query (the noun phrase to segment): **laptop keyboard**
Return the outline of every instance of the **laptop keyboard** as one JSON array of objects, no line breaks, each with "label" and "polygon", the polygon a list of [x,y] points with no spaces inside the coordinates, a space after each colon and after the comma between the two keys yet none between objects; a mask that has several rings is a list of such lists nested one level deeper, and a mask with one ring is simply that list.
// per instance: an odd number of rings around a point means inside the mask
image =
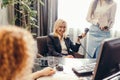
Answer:
[{"label": "laptop keyboard", "polygon": [[88,76],[93,74],[93,69],[94,71],[95,65],[97,63],[90,63],[92,64],[87,64],[76,68],[72,68],[73,72],[78,76]]}]

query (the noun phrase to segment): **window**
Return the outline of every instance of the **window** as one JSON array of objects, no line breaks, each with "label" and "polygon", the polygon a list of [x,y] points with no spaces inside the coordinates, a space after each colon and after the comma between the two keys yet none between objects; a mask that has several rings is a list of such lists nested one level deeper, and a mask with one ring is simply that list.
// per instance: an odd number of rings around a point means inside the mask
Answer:
[{"label": "window", "polygon": [[[69,29],[70,28],[80,28],[80,30],[85,30],[83,29],[90,26],[90,22],[89,24],[86,20],[86,18],[89,6],[91,1],[89,0],[58,0],[58,18],[61,18],[67,21]],[[115,23],[113,27],[114,30],[119,30],[120,22],[119,24],[120,14],[119,16],[120,12],[120,0],[114,0],[117,4],[117,10],[116,14]]]},{"label": "window", "polygon": [[[69,27],[68,32],[71,37],[70,38],[75,41],[76,41],[76,39],[79,34],[80,33],[84,31],[84,28],[88,27],[88,29],[91,24],[86,21],[86,17],[88,12],[89,5],[90,7],[91,0],[58,0],[58,18],[61,18],[67,21],[68,27],[68,29]],[[119,37],[120,35],[120,31],[119,26],[120,28],[120,21],[119,23],[120,19],[120,14],[119,16],[120,12],[120,0],[115,0],[117,4],[117,10],[115,20],[115,24],[113,26],[112,30],[111,34],[112,32],[112,37]],[[84,38],[85,40],[82,40],[82,44],[83,42],[85,49],[87,45],[86,46],[86,38]],[[84,53],[85,54],[86,50],[85,52],[83,48],[83,51],[81,47],[80,53]],[[70,29],[71,28],[73,29]]]}]

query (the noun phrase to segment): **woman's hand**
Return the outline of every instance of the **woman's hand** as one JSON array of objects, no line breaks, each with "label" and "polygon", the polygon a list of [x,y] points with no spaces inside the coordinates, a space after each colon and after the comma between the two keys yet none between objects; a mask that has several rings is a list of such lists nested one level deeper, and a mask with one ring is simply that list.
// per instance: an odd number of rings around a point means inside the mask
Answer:
[{"label": "woman's hand", "polygon": [[103,30],[104,30],[104,26],[100,26],[100,29]]},{"label": "woman's hand", "polygon": [[42,76],[49,76],[53,75],[56,71],[52,68],[51,67],[47,67],[42,70],[41,69],[41,73],[44,75]]},{"label": "woman's hand", "polygon": [[64,57],[66,58],[75,58],[71,55],[67,55],[67,56]]},{"label": "woman's hand", "polygon": [[80,39],[83,39],[86,35],[86,33],[83,33],[79,36],[78,37],[76,43],[80,44]]},{"label": "woman's hand", "polygon": [[50,76],[54,74],[55,74],[56,71],[52,68],[51,67],[47,67],[39,71],[35,72],[32,74],[33,78],[34,79],[35,79],[45,76]]},{"label": "woman's hand", "polygon": [[102,26],[99,28],[103,31],[108,31],[109,30],[107,26]]}]

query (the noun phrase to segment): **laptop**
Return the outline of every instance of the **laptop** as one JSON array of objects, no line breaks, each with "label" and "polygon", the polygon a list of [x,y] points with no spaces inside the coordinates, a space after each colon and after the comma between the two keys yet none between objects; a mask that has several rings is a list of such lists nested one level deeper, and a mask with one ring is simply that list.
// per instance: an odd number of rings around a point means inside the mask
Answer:
[{"label": "laptop", "polygon": [[82,71],[85,73],[81,75],[82,72],[80,72],[80,69],[72,69],[74,73],[78,76],[90,76],[90,79],[95,80],[101,80],[111,75],[112,75],[117,72],[120,71],[120,38],[112,38],[108,39],[105,39],[101,44],[100,50],[97,60],[95,64],[93,64],[93,67],[91,71],[89,70],[87,74],[87,71]]}]

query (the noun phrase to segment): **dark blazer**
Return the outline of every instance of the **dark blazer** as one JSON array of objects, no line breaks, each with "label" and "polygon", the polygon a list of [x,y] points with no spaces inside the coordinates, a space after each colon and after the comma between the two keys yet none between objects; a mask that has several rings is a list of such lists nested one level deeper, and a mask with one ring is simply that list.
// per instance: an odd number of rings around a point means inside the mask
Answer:
[{"label": "dark blazer", "polygon": [[[60,43],[59,38],[54,36],[51,34],[52,35],[48,35],[47,43],[48,49],[48,55],[51,56],[56,56],[61,57],[62,55],[61,51],[62,51]],[[70,56],[71,55],[73,55],[76,51],[77,53],[81,44],[77,44],[76,42],[75,46],[72,41],[71,41],[69,37],[65,38],[64,39],[65,43],[67,48],[67,50]]]}]

